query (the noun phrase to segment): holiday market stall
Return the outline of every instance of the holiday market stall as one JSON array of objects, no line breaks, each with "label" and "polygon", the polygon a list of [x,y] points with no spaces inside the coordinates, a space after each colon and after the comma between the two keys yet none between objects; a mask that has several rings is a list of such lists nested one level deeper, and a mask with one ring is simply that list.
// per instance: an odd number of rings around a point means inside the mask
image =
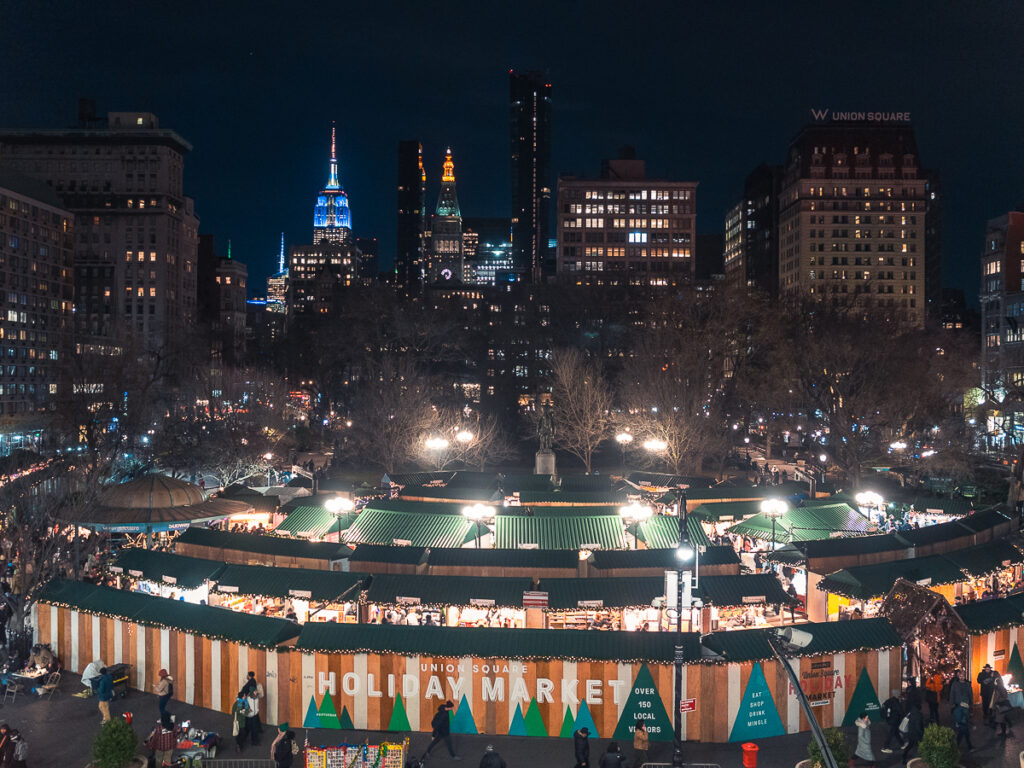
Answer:
[{"label": "holiday market stall", "polygon": [[344,544],[313,542],[283,537],[231,532],[196,526],[192,526],[182,532],[174,542],[174,549],[178,554],[239,564],[341,571],[348,570],[347,560],[352,550]]},{"label": "holiday market stall", "polygon": [[219,573],[210,593],[210,604],[252,614],[284,618],[301,623],[309,621],[327,621],[355,623],[358,619],[358,606],[364,578],[363,574],[344,572],[326,572],[317,570],[239,565],[228,565]]},{"label": "holiday market stall", "polygon": [[[986,664],[991,665],[999,675],[1009,675],[1008,687],[1012,692],[1024,685],[1024,663],[1022,659],[1021,646],[1024,642],[1024,594],[1017,594],[1006,598],[989,600],[955,607],[955,611],[962,621],[968,633],[967,662],[966,673],[974,688],[975,696],[980,697],[980,689],[976,678]],[[1019,707],[1024,705],[1024,695],[1011,693],[1011,703]]]},{"label": "holiday market stall", "polygon": [[209,595],[209,584],[225,566],[222,562],[194,558],[158,551],[152,551],[139,548],[127,548],[120,551],[108,570],[117,575],[120,588],[198,604],[207,602]]},{"label": "holiday market stall", "polygon": [[374,623],[406,624],[412,626],[486,627],[510,627],[521,628],[526,626],[526,610],[523,606],[523,594],[531,589],[531,578],[505,578],[395,575],[378,574],[373,577],[365,596],[367,621]]},{"label": "holiday market stall", "polygon": [[[548,630],[345,624],[306,622],[296,640],[296,624],[73,582],[53,581],[44,588],[32,613],[37,641],[49,643],[76,674],[93,658],[132,665],[132,687],[148,689],[161,666],[174,671],[177,699],[227,713],[249,669],[266,687],[263,721],[324,728],[428,732],[437,706],[448,698],[455,702],[452,732],[566,737],[586,725],[594,738],[629,740],[637,717],[645,718],[652,741],[671,742],[675,632],[569,632]],[[684,739],[713,742],[742,741],[808,730],[784,671],[773,658],[763,629],[707,634],[683,634],[681,698],[696,707],[684,718]],[[899,686],[900,640],[886,619],[838,624],[803,624],[812,642],[792,655],[804,688],[815,700],[814,714],[824,726],[850,725],[861,710],[877,718],[879,695]]]}]

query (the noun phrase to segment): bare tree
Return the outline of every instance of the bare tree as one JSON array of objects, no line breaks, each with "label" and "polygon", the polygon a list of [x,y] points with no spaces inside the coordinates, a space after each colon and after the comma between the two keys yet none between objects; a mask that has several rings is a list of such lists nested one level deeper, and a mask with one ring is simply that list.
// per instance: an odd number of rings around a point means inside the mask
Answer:
[{"label": "bare tree", "polygon": [[551,374],[554,432],[554,444],[576,457],[582,462],[587,473],[591,472],[594,453],[610,434],[612,397],[610,389],[597,365],[588,359],[577,349],[561,349],[552,356]]}]

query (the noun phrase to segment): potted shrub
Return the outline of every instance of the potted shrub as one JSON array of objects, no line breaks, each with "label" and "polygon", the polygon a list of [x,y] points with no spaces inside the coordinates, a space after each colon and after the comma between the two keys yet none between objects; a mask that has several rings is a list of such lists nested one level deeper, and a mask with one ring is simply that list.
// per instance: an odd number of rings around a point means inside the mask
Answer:
[{"label": "potted shrub", "polygon": [[954,729],[930,723],[925,729],[919,748],[919,757],[931,768],[957,768],[961,754],[956,742],[956,735]]},{"label": "potted shrub", "polygon": [[[844,766],[848,764],[851,757],[851,753],[845,737],[841,729],[837,728],[829,728],[824,730],[825,740],[839,766]],[[823,763],[820,749],[816,740],[812,739],[808,746],[809,761],[812,768],[822,768]]]},{"label": "potted shrub", "polygon": [[[118,717],[110,720],[103,725],[93,744],[91,768],[125,768],[130,765],[137,764],[136,755],[138,744],[138,738],[132,727],[122,718]],[[140,764],[146,765],[143,759]]]}]

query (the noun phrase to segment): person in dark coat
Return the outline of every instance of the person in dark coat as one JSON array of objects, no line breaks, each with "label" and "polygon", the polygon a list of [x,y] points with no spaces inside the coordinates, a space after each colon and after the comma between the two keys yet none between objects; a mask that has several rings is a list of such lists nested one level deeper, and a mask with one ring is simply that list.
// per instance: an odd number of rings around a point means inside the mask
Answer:
[{"label": "person in dark coat", "polygon": [[461,759],[455,752],[452,743],[450,732],[450,722],[449,713],[454,707],[453,701],[448,700],[438,708],[431,722],[433,738],[423,756],[422,759],[426,759],[436,745],[443,741],[453,759]]},{"label": "person in dark coat", "polygon": [[907,742],[902,755],[902,759],[903,765],[907,765],[911,751],[916,749],[924,733],[924,719],[920,707],[911,705],[909,708],[907,716],[908,722],[908,727],[905,735]]},{"label": "person in dark coat", "polygon": [[606,752],[601,758],[599,762],[599,768],[622,768],[625,762],[625,758],[616,741],[611,741],[608,746]]},{"label": "person in dark coat", "polygon": [[966,740],[968,751],[973,751],[973,746],[970,736],[970,714],[968,708],[961,701],[952,708],[952,717],[956,734],[956,743],[959,748],[961,741]]},{"label": "person in dark coat", "polygon": [[895,690],[893,695],[882,704],[882,716],[889,729],[889,733],[881,749],[883,753],[890,754],[894,751],[890,746],[894,743],[901,749],[904,741],[899,728],[905,714],[903,703]]},{"label": "person in dark coat", "polygon": [[950,685],[949,694],[949,700],[951,711],[963,703],[967,707],[968,717],[973,701],[973,692],[972,687],[969,682],[964,679],[961,672],[957,670]]},{"label": "person in dark coat", "polygon": [[506,762],[495,750],[493,746],[489,744],[486,748],[485,752],[480,762],[479,768],[507,768]]},{"label": "person in dark coat", "polygon": [[978,675],[977,680],[980,687],[980,694],[982,705],[984,719],[988,720],[990,716],[991,699],[995,685],[995,680],[998,676],[990,664],[986,664]]},{"label": "person in dark coat", "polygon": [[588,727],[583,727],[573,733],[574,752],[576,763],[576,768],[588,768],[590,751],[589,737],[590,733]]},{"label": "person in dark coat", "polygon": [[0,766],[9,766],[13,763],[14,755],[14,746],[13,735],[7,723],[3,723],[0,727]]},{"label": "person in dark coat", "polygon": [[1000,726],[1001,731],[1000,735],[1006,738],[1009,721],[1008,717],[1010,706],[1008,699],[1008,694],[1001,676],[996,675],[990,701],[990,715],[992,724]]}]

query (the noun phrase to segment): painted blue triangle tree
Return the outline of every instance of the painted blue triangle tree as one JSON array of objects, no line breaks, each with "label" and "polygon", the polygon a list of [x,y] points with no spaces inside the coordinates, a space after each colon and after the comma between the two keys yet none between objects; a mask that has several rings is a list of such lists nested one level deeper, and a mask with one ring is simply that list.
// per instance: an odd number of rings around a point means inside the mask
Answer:
[{"label": "painted blue triangle tree", "polygon": [[760,663],[754,663],[729,738],[730,742],[743,741],[774,736],[783,735],[785,731],[766,680]]}]

